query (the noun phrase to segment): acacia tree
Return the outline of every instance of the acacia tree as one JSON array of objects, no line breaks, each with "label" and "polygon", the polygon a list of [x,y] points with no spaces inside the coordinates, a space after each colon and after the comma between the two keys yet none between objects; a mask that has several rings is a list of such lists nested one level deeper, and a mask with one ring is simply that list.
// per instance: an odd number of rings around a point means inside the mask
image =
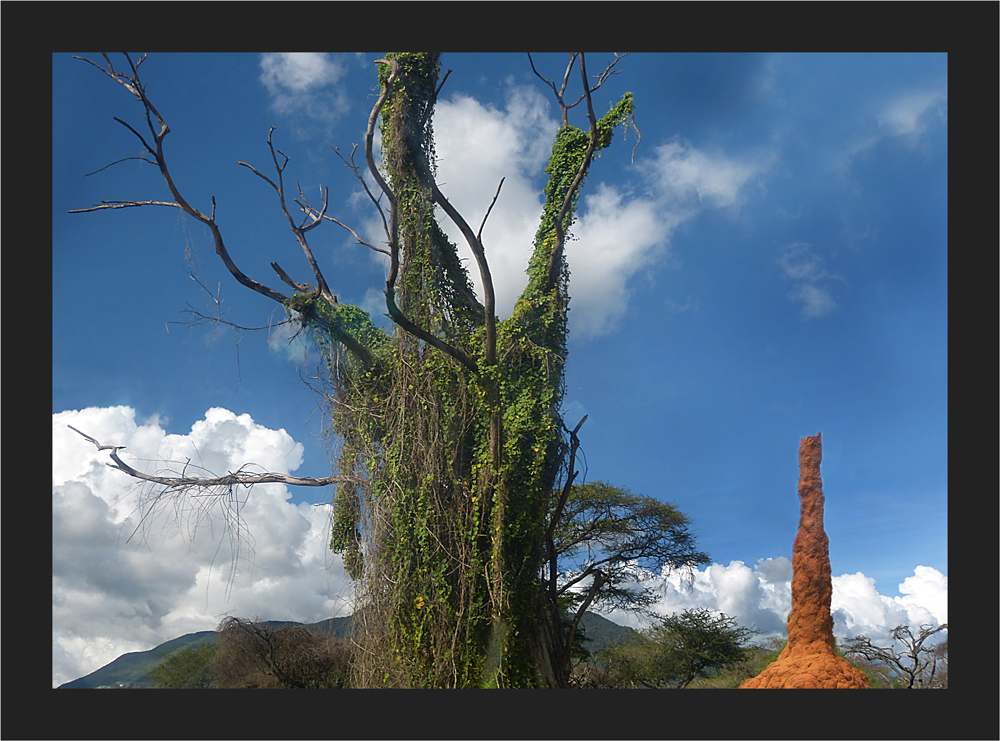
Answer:
[{"label": "acacia tree", "polygon": [[[240,162],[275,191],[279,208],[310,266],[312,283],[293,279],[276,261],[271,264],[287,293],[243,274],[232,257],[215,216],[215,198],[206,213],[184,199],[170,172],[163,145],[170,128],[148,95],[138,72],[145,55],[117,70],[105,54],[104,65],[85,59],[129,91],[142,106],[146,133],[117,118],[142,143],[146,154],[138,158],[156,165],[174,200],[170,201],[106,201],[83,211],[154,205],[178,208],[208,228],[221,261],[240,284],[284,307],[323,348],[332,429],[342,442],[333,477],[308,479],[242,470],[212,479],[149,476],[125,465],[110,445],[114,466],[175,496],[193,487],[212,488],[224,496],[255,484],[336,485],[332,544],[357,582],[357,608],[365,623],[356,686],[489,687],[565,686],[563,631],[551,588],[540,579],[545,563],[553,563],[553,533],[574,478],[580,422],[571,430],[560,416],[566,355],[569,274],[565,248],[579,192],[596,154],[611,144],[613,131],[631,118],[634,102],[628,92],[599,119],[591,95],[616,72],[618,53],[597,77],[588,75],[584,53],[572,53],[561,81],[553,82],[531,68],[552,89],[563,120],[553,143],[541,221],[527,268],[528,283],[507,320],[496,317],[494,289],[480,224],[476,231],[450,203],[436,183],[432,120],[435,102],[444,83],[437,53],[398,53],[378,59],[380,94],[370,113],[363,146],[364,165],[335,150],[369,196],[384,227],[384,247],[373,245],[329,213],[328,193],[317,206],[289,192],[284,174],[289,160],[267,135],[273,170],[270,174]],[[359,242],[386,255],[389,265],[384,291],[387,313],[396,327],[390,335],[374,325],[366,312],[333,296],[309,245],[308,232],[329,221],[351,231]],[[456,225],[475,258],[484,297],[479,301],[456,249],[437,224],[436,208]],[[569,123],[569,111],[582,103],[586,115],[583,129]],[[382,163],[376,164],[373,143],[377,125],[381,131]],[[567,103],[570,81],[579,70],[579,97]],[[362,166],[375,184],[369,188]]]},{"label": "acacia tree", "polygon": [[750,641],[759,631],[739,626],[735,618],[721,613],[717,615],[706,609],[695,609],[661,617],[649,629],[632,637],[628,642],[610,646],[602,652],[601,658],[608,663],[610,669],[632,686],[639,685],[648,688],[686,688],[698,677],[711,670],[717,670],[744,661],[750,654]]},{"label": "acacia tree", "polygon": [[688,528],[688,518],[672,505],[647,496],[637,495],[623,488],[599,481],[574,486],[556,501],[546,536],[547,564],[545,584],[549,594],[549,605],[568,611],[563,657],[564,671],[568,671],[574,638],[586,610],[593,606],[643,613],[656,599],[650,590],[642,585],[639,568],[658,573],[664,567],[690,567],[711,562],[708,555],[695,549],[695,538]]}]

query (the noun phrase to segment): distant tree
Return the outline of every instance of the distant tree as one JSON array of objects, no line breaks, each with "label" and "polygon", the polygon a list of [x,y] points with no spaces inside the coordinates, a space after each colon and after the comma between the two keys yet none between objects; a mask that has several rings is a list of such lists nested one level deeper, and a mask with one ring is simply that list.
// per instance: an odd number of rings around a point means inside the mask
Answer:
[{"label": "distant tree", "polygon": [[656,624],[625,643],[609,647],[602,652],[601,659],[630,686],[640,686],[648,688],[685,688],[698,677],[744,661],[751,655],[750,641],[757,631],[739,626],[734,618],[705,609],[697,609],[659,618]]},{"label": "distant tree", "polygon": [[219,687],[227,689],[269,689],[273,688],[294,689],[344,688],[350,686],[351,643],[333,638],[322,638],[299,626],[275,626],[260,622],[231,617],[226,619],[219,625],[220,641],[215,663]]},{"label": "distant tree", "polygon": [[[845,655],[860,658],[898,679],[900,686],[906,689],[947,688],[947,640],[932,646],[925,644],[930,637],[943,630],[947,631],[948,623],[936,627],[921,625],[915,637],[908,625],[897,626],[889,633],[894,642],[888,647],[875,646],[868,636],[860,635],[845,642],[842,649]],[[901,643],[902,649],[895,648]]]},{"label": "distant tree", "polygon": [[564,633],[564,669],[569,672],[571,659],[581,651],[577,641],[580,623],[586,610],[593,606],[637,612],[647,609],[656,597],[639,580],[637,566],[658,573],[665,567],[682,568],[710,562],[708,555],[695,549],[695,537],[688,528],[689,519],[674,506],[651,497],[633,494],[629,490],[599,481],[582,485],[568,487],[554,505],[547,534],[548,568],[546,574],[550,603],[559,607]]},{"label": "distant tree", "polygon": [[146,674],[155,689],[203,689],[215,687],[214,661],[219,645],[212,643],[202,643],[197,646],[179,649],[166,655],[162,661]]}]

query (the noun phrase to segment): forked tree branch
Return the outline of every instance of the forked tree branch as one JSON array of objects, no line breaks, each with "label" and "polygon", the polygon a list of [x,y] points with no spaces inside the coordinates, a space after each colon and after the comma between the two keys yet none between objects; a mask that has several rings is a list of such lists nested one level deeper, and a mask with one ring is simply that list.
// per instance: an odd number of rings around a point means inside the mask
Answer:
[{"label": "forked tree branch", "polygon": [[[152,157],[176,202],[140,201],[119,201],[105,202],[101,205],[75,211],[82,212],[111,208],[118,208],[147,205],[168,205],[181,208],[185,212],[209,228],[218,254],[229,271],[242,285],[281,304],[286,299],[284,295],[248,277],[236,266],[228,252],[220,230],[215,221],[215,200],[213,196],[211,216],[206,215],[186,201],[175,184],[168,168],[163,150],[163,140],[171,130],[147,96],[138,72],[139,65],[147,58],[143,54],[135,64],[129,55],[125,53],[130,69],[129,74],[115,70],[107,54],[102,54],[107,64],[107,69],[84,57],[75,57],[96,67],[135,96],[142,104],[147,125],[152,136],[153,146],[132,127],[121,119],[115,119],[135,134]],[[153,122],[154,117],[160,129]]]},{"label": "forked tree branch", "polygon": [[390,217],[386,232],[390,253],[390,267],[386,282],[385,294],[388,313],[391,319],[405,331],[448,355],[473,372],[478,372],[478,364],[462,350],[444,341],[413,323],[398,307],[395,301],[395,285],[399,269],[398,206],[397,199],[377,168],[374,160],[373,145],[375,125],[392,85],[397,79],[399,72],[399,63],[394,59],[379,59],[374,62],[389,65],[391,71],[371,112],[365,138],[365,155],[369,170],[390,204]]},{"label": "forked tree branch", "polygon": [[[367,182],[361,174],[354,161],[354,157],[357,147],[356,143],[353,148],[349,159],[345,158],[337,147],[331,147],[344,164],[345,166],[349,168],[360,182],[365,192],[368,196],[375,206],[383,223],[383,227],[387,235],[390,233],[389,226],[386,220],[385,214],[379,202],[371,192]],[[391,251],[374,246],[359,237],[356,232],[330,216],[326,216],[326,218],[341,226],[351,232],[355,237],[358,243],[368,247],[373,250],[391,257]]]},{"label": "forked tree branch", "polygon": [[[138,67],[146,59],[145,54],[134,64],[129,54],[125,54],[130,72],[122,72],[115,69],[107,54],[102,53],[106,67],[82,57],[75,57],[96,67],[135,96],[142,104],[152,143],[126,122],[115,118],[138,138],[152,157],[175,200],[171,202],[163,201],[103,201],[100,205],[69,211],[75,213],[151,205],[177,207],[208,227],[212,235],[217,253],[230,273],[244,286],[283,305],[289,297],[245,275],[236,265],[228,252],[221,232],[215,220],[216,202],[213,196],[211,213],[207,215],[193,206],[182,196],[169,171],[163,150],[163,141],[170,129],[146,94],[144,86],[139,76]],[[328,194],[324,194],[322,208],[317,210],[307,204],[300,204],[306,216],[301,223],[296,223],[288,210],[284,193],[283,170],[290,159],[272,144],[272,126],[268,135],[268,144],[277,175],[277,182],[245,163],[239,162],[271,185],[278,194],[282,211],[305,254],[318,283],[318,290],[308,284],[294,281],[274,262],[272,267],[284,283],[302,292],[317,293],[334,306],[338,302],[331,293],[304,234],[319,225],[326,214]],[[368,367],[373,362],[370,351],[340,327],[337,338]],[[329,329],[329,323],[317,315],[316,320],[324,329]],[[151,161],[144,157],[136,157],[144,161]],[[278,154],[284,159],[280,163]]]},{"label": "forked tree branch", "polygon": [[[277,183],[271,180],[249,164],[241,161],[236,164],[246,167],[270,184],[277,194],[282,212],[302,249],[317,281],[317,290],[322,297],[332,302],[332,294],[308,243],[305,234],[320,224],[328,206],[328,191],[323,199],[322,209],[317,212],[300,205],[307,216],[298,225],[288,210],[284,189],[283,172],[290,159],[287,155],[276,148],[273,143],[272,136],[276,127],[271,126],[268,133],[267,142],[277,176]],[[279,165],[278,158],[279,153],[284,160]]]},{"label": "forked tree branch", "polygon": [[534,65],[530,51],[528,55],[530,65],[535,75],[551,87],[555,96],[560,109],[563,126],[568,125],[568,110],[583,101],[586,96],[600,88],[607,79],[613,74],[617,75],[618,71],[613,69],[618,62],[630,53],[621,54],[614,52],[615,58],[597,78],[597,82],[593,87],[589,87],[589,83],[584,79],[584,92],[574,103],[566,104],[564,98],[570,75],[577,56],[582,56],[582,53],[571,52],[570,60],[565,71],[562,82],[559,88],[550,80],[538,72]]},{"label": "forked tree branch", "polygon": [[589,167],[596,149],[598,137],[597,122],[592,103],[591,93],[594,88],[589,87],[585,63],[585,54],[579,52],[580,69],[584,90],[583,96],[587,104],[587,114],[590,127],[590,134],[587,149],[573,181],[565,197],[554,223],[554,227],[556,231],[556,239],[550,254],[547,283],[546,287],[549,291],[555,286],[558,279],[560,260],[564,248],[566,236],[563,226],[564,219],[571,208],[584,177]]}]

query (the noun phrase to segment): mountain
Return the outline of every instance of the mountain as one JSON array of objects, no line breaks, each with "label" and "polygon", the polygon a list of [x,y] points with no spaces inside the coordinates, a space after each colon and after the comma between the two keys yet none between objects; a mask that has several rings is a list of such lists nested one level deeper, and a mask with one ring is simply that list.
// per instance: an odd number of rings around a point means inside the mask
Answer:
[{"label": "mountain", "polygon": [[[180,649],[193,648],[202,643],[216,643],[220,639],[217,631],[200,631],[169,640],[147,651],[126,653],[103,667],[83,677],[60,685],[58,689],[126,688],[136,689],[148,687],[148,674],[167,654]],[[588,611],[581,621],[581,628],[585,634],[585,648],[593,654],[609,644],[621,641],[633,631]],[[305,624],[289,621],[266,621],[267,625],[277,627],[290,625],[303,627],[310,631],[343,639],[349,635],[353,625],[352,616],[328,619],[310,624]]]},{"label": "mountain", "polygon": [[580,627],[584,634],[583,646],[591,655],[595,655],[602,649],[614,643],[620,643],[636,632],[634,629],[622,626],[595,613],[587,611],[581,620]]}]

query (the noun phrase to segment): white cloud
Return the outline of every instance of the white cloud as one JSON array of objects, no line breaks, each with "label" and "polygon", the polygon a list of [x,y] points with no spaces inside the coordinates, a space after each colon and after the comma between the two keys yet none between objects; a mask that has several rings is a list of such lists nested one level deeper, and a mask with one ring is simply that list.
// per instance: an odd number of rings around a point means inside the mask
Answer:
[{"label": "white cloud", "polygon": [[636,168],[647,189],[644,194],[622,192],[603,183],[592,184],[585,189],[578,211],[579,218],[572,231],[574,238],[567,250],[571,274],[571,304],[570,323],[574,338],[586,340],[613,331],[627,310],[631,283],[637,274],[669,256],[670,241],[677,228],[710,209],[736,213],[745,200],[746,187],[768,169],[770,160],[768,156],[745,160],[734,160],[721,153],[705,152],[676,137],[655,148],[652,159],[638,158]]},{"label": "white cloud", "polygon": [[68,428],[68,423],[104,443],[127,446],[119,454],[128,464],[150,472],[168,466],[200,466],[220,474],[251,461],[266,470],[289,474],[303,463],[303,447],[283,430],[272,430],[255,423],[250,416],[214,407],[184,435],[168,434],[155,419],[138,425],[129,406],[65,411],[53,416],[53,686],[81,677],[128,651],[145,650],[184,633],[214,628],[224,614],[308,622],[350,613],[351,588],[339,560],[328,551],[328,514],[325,508],[291,503],[288,488],[277,484],[254,487],[239,511],[250,536],[242,541],[235,574],[233,568],[234,544],[227,535],[221,502],[187,499],[180,510],[168,510],[148,520],[129,542],[140,521],[138,508],[148,490],[124,474],[105,465],[109,456]]},{"label": "white cloud", "polygon": [[946,91],[942,89],[905,94],[891,101],[876,117],[880,131],[883,135],[916,137],[925,132],[935,115],[940,119],[945,119],[945,114],[943,106],[947,99]]},{"label": "white cloud", "polygon": [[613,331],[627,310],[631,282],[637,274],[668,257],[670,240],[676,229],[708,209],[720,209],[735,213],[743,203],[746,186],[768,168],[769,158],[737,162],[720,153],[707,153],[676,137],[655,149],[652,159],[639,159],[635,167],[648,187],[644,195],[620,191],[602,182],[586,187],[578,209],[579,217],[572,231],[574,238],[567,250],[571,274],[571,304],[570,323],[574,338],[586,340]]},{"label": "white cloud", "polygon": [[811,284],[802,284],[792,291],[791,298],[802,303],[802,316],[807,319],[818,318],[828,315],[838,307],[836,303],[828,289]]},{"label": "white cloud", "polygon": [[327,130],[333,120],[350,108],[348,98],[336,85],[346,72],[346,65],[338,58],[328,53],[267,53],[261,55],[260,62],[261,73],[260,79],[270,94],[272,110],[289,118],[293,129],[300,137],[308,134],[307,121],[321,124]]},{"label": "white cloud", "polygon": [[[693,210],[703,207],[725,208],[740,205],[743,188],[749,180],[760,172],[763,163],[743,162],[732,160],[720,153],[712,154],[699,150],[677,137],[655,149],[655,159],[643,167],[655,180],[662,200],[674,206],[684,205]],[[678,209],[682,215],[686,209]]]},{"label": "white cloud", "polygon": [[[531,180],[547,163],[558,122],[550,116],[547,100],[531,88],[513,88],[508,91],[504,111],[484,105],[468,96],[460,95],[439,102],[435,110],[434,123],[439,185],[444,194],[476,232],[479,227],[503,177],[504,185],[482,233],[482,238],[493,282],[498,316],[509,317],[517,297],[527,283],[526,270],[543,205],[541,186]],[[478,267],[458,228],[444,216],[441,226],[458,247],[478,294],[482,297],[482,283]]]},{"label": "white cloud", "polygon": [[314,88],[336,83],[344,73],[343,65],[335,61],[328,53],[268,53],[261,56],[260,65],[262,71],[261,80],[273,94],[283,90],[298,92],[306,92]]},{"label": "white cloud", "polygon": [[948,621],[947,589],[948,585],[948,578],[932,567],[916,566],[914,576],[906,578],[899,588],[901,596],[893,599],[906,609],[911,621],[941,624]]},{"label": "white cloud", "polygon": [[665,247],[666,235],[654,201],[643,199],[626,200],[626,196],[601,182],[593,194],[583,196],[581,215],[572,232],[576,238],[568,247],[571,275],[571,325],[574,338],[587,339],[605,334],[615,328],[626,311],[629,297],[628,281],[638,271],[652,263]]},{"label": "white cloud", "polygon": [[890,100],[875,113],[875,128],[871,131],[859,135],[847,143],[842,159],[836,159],[837,169],[847,169],[853,159],[859,155],[863,156],[882,142],[892,139],[899,140],[911,147],[916,147],[920,142],[923,135],[936,124],[947,122],[947,88],[934,89],[900,94]]},{"label": "white cloud", "polygon": [[829,314],[838,307],[829,287],[829,281],[842,280],[840,276],[828,272],[823,266],[823,260],[808,243],[795,243],[788,246],[778,261],[784,275],[788,279],[794,281],[794,286],[788,297],[794,301],[801,303],[801,313],[804,319],[820,318]]},{"label": "white cloud", "polygon": [[[622,191],[592,179],[599,176],[599,162],[585,188],[566,251],[571,273],[571,330],[575,339],[586,339],[611,332],[627,310],[630,280],[638,273],[666,255],[670,238],[675,228],[707,209],[739,209],[746,186],[767,168],[769,160],[735,161],[719,153],[706,153],[677,138],[654,149],[652,159],[638,160],[637,171],[649,189],[645,194]],[[533,179],[547,163],[558,122],[550,116],[547,99],[531,88],[511,87],[503,111],[486,106],[465,95],[437,103],[434,121],[439,180],[443,192],[476,231],[502,177],[507,180],[483,232],[483,240],[494,283],[499,316],[508,317],[527,279],[525,273],[543,203],[542,182]],[[441,224],[465,260],[478,293],[482,296],[479,270],[458,229],[446,219]]]},{"label": "white cloud", "polygon": [[[652,610],[657,614],[666,615],[690,609],[705,608],[724,613],[736,619],[740,625],[762,631],[761,637],[786,636],[786,624],[791,605],[792,562],[784,557],[759,560],[752,569],[741,561],[733,561],[727,566],[716,564],[688,573],[676,571],[647,575],[644,581],[655,589],[658,599]],[[914,628],[922,624],[938,625],[947,622],[947,577],[931,567],[917,566],[912,577],[907,577],[899,587],[900,597],[887,597],[877,592],[874,579],[861,573],[832,577],[831,613],[834,619],[834,634],[839,640],[865,633],[876,641],[889,642],[888,634],[896,625],[906,624]],[[627,613],[614,611],[606,614],[612,621],[643,628],[647,621]]]}]

